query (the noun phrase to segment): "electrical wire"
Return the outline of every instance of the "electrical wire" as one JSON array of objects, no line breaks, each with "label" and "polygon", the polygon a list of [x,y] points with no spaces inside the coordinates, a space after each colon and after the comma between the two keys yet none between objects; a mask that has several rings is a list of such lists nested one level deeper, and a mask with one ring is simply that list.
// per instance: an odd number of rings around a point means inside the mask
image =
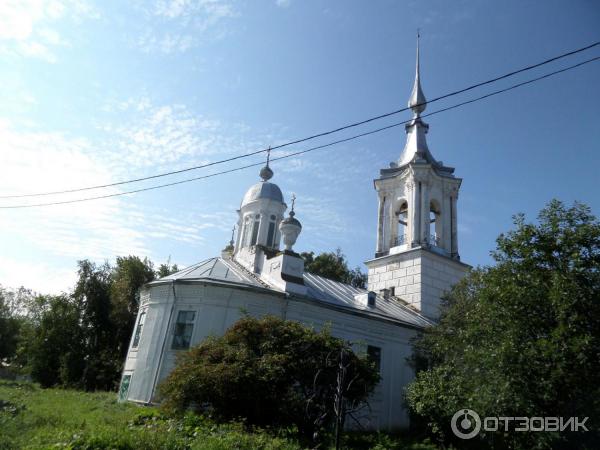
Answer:
[{"label": "electrical wire", "polygon": [[[47,192],[25,194],[5,195],[0,196],[0,199],[20,198],[46,196],[63,194],[111,187],[159,178],[187,172],[225,163],[273,150],[280,149],[292,145],[304,142],[329,135],[401,113],[410,109],[408,106],[400,109],[376,116],[357,122],[299,139],[263,149],[221,160],[186,168],[138,178],[100,185]],[[416,106],[426,105],[444,99],[487,85],[542,66],[558,60],[590,49],[600,45],[600,41],[586,46],[548,59],[543,61],[476,84],[471,85],[465,88],[448,93],[417,105]]]},{"label": "electrical wire", "polygon": [[[86,198],[44,203],[19,205],[0,206],[0,209],[17,209],[68,204],[114,197],[148,191],[182,184],[209,178],[243,170],[249,168],[259,166],[264,164],[264,162],[259,162],[215,173],[174,182],[127,191]],[[422,118],[428,117],[488,98],[550,77],[576,68],[595,61],[600,60],[600,56],[598,56],[568,67],[542,75],[538,77],[465,101],[419,116]],[[399,122],[362,133],[314,147],[277,157],[272,157],[269,161],[276,161],[300,155],[346,142],[394,128],[411,122],[415,119],[411,119],[405,121]]]}]

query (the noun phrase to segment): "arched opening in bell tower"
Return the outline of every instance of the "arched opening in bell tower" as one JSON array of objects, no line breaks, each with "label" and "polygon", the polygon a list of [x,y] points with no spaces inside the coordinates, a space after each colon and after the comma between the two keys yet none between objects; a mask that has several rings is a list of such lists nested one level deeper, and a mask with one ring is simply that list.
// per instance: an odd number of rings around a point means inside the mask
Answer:
[{"label": "arched opening in bell tower", "polygon": [[437,201],[433,200],[430,202],[429,225],[429,233],[428,240],[430,244],[437,247],[441,246],[442,231],[441,210],[439,205]]}]

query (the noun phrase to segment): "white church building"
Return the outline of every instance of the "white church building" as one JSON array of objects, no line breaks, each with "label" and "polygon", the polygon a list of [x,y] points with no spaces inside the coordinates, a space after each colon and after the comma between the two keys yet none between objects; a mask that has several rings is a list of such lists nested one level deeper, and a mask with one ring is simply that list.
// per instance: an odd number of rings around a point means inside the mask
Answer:
[{"label": "white church building", "polygon": [[382,378],[369,401],[372,410],[369,425],[373,429],[390,430],[408,427],[408,415],[403,399],[403,389],[415,376],[407,361],[412,352],[411,340],[420,330],[433,324],[439,314],[440,297],[467,272],[470,266],[460,262],[457,237],[457,202],[461,179],[454,176],[454,169],[435,159],[427,146],[426,136],[429,126],[420,118],[426,103],[419,80],[419,59],[417,50],[416,78],[408,106],[413,110],[413,118],[406,126],[407,139],[404,149],[398,160],[382,170],[373,183],[379,199],[375,257],[365,262],[368,268],[368,291],[306,272],[303,259],[293,249],[303,226],[295,216],[293,199],[289,214],[280,188],[270,181],[274,174],[268,163],[260,172],[261,181],[250,187],[243,197],[239,211],[237,238],[221,254],[145,285],[142,289],[139,311],[122,377],[120,392],[121,399],[147,404],[157,401],[157,386],[173,369],[178,353],[198,344],[209,335],[221,335],[246,313],[254,316],[273,315],[320,329],[328,324],[333,335],[355,343],[357,351],[366,352],[375,362]]}]

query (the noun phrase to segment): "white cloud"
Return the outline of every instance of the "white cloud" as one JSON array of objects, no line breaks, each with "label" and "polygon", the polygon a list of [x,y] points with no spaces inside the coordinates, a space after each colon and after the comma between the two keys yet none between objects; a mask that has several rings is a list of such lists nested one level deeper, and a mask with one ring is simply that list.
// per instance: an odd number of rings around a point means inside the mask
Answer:
[{"label": "white cloud", "polygon": [[0,2],[0,39],[25,40],[31,36],[35,24],[44,18],[45,14],[44,5],[44,1],[33,0],[29,1],[9,0]]},{"label": "white cloud", "polygon": [[215,24],[220,20],[227,17],[233,17],[235,14],[232,4],[223,0],[158,0],[154,6],[154,15],[161,16],[171,19],[181,18],[190,19],[194,19],[200,23]]},{"label": "white cloud", "polygon": [[117,126],[105,126],[105,130],[109,133],[114,144],[110,146],[115,149],[111,155],[116,165],[121,167],[125,164],[136,167],[145,167],[170,166],[183,158],[200,156],[214,153],[214,145],[220,139],[216,131],[220,126],[220,122],[203,118],[194,114],[182,105],[169,105],[155,106],[150,103],[148,99],[143,99],[138,102],[121,103],[120,107],[125,109],[129,119]]},{"label": "white cloud", "polygon": [[226,125],[215,119],[196,114],[183,104],[156,105],[147,97],[107,103],[103,110],[112,114],[122,114],[126,117],[113,126],[114,120],[107,124],[103,124],[99,127],[106,132],[108,142],[105,147],[111,149],[106,151],[104,156],[116,173],[124,167],[142,169],[151,168],[153,172],[163,169],[171,170],[186,164],[195,166],[208,162],[208,157],[217,154],[222,157],[229,154],[241,153],[263,147],[266,140],[260,141],[246,140],[245,136],[251,131],[239,124]]},{"label": "white cloud", "polygon": [[67,18],[78,21],[85,17],[98,17],[98,13],[85,0],[3,0],[0,4],[0,49],[3,53],[14,54],[22,56],[38,58],[51,63],[57,62],[57,57],[50,48],[68,44],[57,31],[49,27],[48,24]]},{"label": "white cloud", "polygon": [[[103,258],[127,249],[147,251],[137,231],[128,226],[124,205],[125,200],[113,198],[94,202],[79,203],[76,207],[65,205],[28,209],[4,210],[0,224],[1,231],[17,237],[55,255],[80,257],[84,255],[94,258]],[[111,183],[113,174],[93,155],[91,144],[86,140],[67,137],[59,133],[20,131],[14,129],[5,121],[0,123],[0,165],[6,169],[0,184],[0,190],[4,195],[32,193],[67,189],[77,186],[85,186]],[[98,194],[98,190],[69,194],[59,197],[53,196],[12,199],[2,199],[1,205],[26,204],[74,199]],[[118,191],[113,188],[101,193],[113,193]]]},{"label": "white cloud", "polygon": [[192,35],[184,34],[174,34],[168,32],[162,36],[158,36],[151,32],[147,32],[138,39],[137,45],[143,52],[148,53],[156,51],[167,54],[180,52],[179,53],[185,52],[194,45],[194,39]]},{"label": "white cloud", "polygon": [[[227,34],[226,19],[230,19],[238,15],[231,2],[224,0],[157,0],[151,8],[144,11],[148,21],[146,28],[136,40],[135,45],[146,53],[159,52],[167,54],[174,53],[182,53],[206,40],[219,40]],[[165,25],[169,27],[168,31],[164,30]]]},{"label": "white cloud", "polygon": [[[75,267],[71,268],[60,268],[44,263],[28,262],[0,256],[0,282],[3,286],[15,289],[22,286],[43,294],[50,293],[55,294],[68,291],[74,284],[76,280],[76,272]],[[7,280],[8,284],[4,284]]]},{"label": "white cloud", "polygon": [[[27,209],[3,209],[0,218],[0,248],[12,248],[18,243],[19,253],[26,249],[27,257],[32,264],[24,264],[0,261],[0,284],[16,287],[21,284],[47,292],[69,289],[73,279],[62,275],[74,273],[74,263],[77,259],[88,258],[96,261],[111,260],[117,255],[132,254],[153,257],[151,243],[158,239],[183,242],[192,246],[201,246],[206,240],[204,230],[223,226],[217,220],[196,220],[176,211],[161,211],[151,207],[140,208],[130,195],[68,205],[60,205]],[[4,195],[25,194],[115,182],[114,174],[93,143],[61,134],[16,129],[9,121],[0,121],[0,167],[4,168],[0,186],[0,192]],[[116,188],[108,188],[101,191],[88,191],[60,196],[8,199],[0,199],[0,205],[27,204],[79,198],[120,191]],[[69,268],[51,267],[33,261],[57,258],[70,261]],[[30,274],[26,278],[22,276],[28,269]]]},{"label": "white cloud", "polygon": [[291,0],[276,0],[276,2],[275,2],[278,7],[286,8],[290,6],[291,4]]},{"label": "white cloud", "polygon": [[56,30],[49,28],[41,28],[38,32],[38,34],[43,41],[50,45],[66,45],[66,42],[62,39],[60,35]]},{"label": "white cloud", "polygon": [[[244,123],[225,126],[217,120],[196,115],[183,105],[155,105],[148,97],[108,102],[103,109],[105,116],[98,128],[107,132],[96,136],[92,140],[57,132],[41,131],[35,123],[17,123],[0,117],[0,166],[4,169],[0,181],[0,195],[18,195],[113,183],[121,180],[204,162],[211,155],[237,154],[263,147],[264,140],[254,141],[246,138],[252,132]],[[54,271],[60,271],[66,263],[65,272],[73,273],[76,259],[89,258],[98,262],[120,255],[133,254],[157,260],[165,256],[152,253],[164,244],[185,243],[186,248],[199,248],[212,244],[208,237],[223,233],[228,236],[235,219],[235,206],[205,206],[201,212],[164,210],[156,206],[140,206],[134,195],[63,205],[25,209],[2,209],[0,216],[0,248],[8,250],[3,255],[21,255],[29,261],[46,261],[60,259]],[[119,192],[140,185],[126,185],[117,187],[53,196],[0,199],[0,206],[67,200]],[[54,275],[48,275],[38,284],[28,286],[48,292],[57,292],[56,286],[68,290],[73,280],[63,277],[64,283],[53,284]],[[18,271],[0,270],[0,284],[15,286],[22,284]],[[52,274],[54,270],[39,264],[33,270]]]},{"label": "white cloud", "polygon": [[[18,127],[14,122],[0,119],[0,165],[3,169],[3,176],[0,180],[0,195],[32,193],[111,183],[122,180],[190,166],[262,148],[268,143],[279,143],[286,132],[274,125],[267,133],[257,132],[243,123],[225,124],[210,117],[199,116],[182,104],[155,104],[150,97],[108,101],[96,121],[99,130],[104,132],[85,139],[63,133],[40,131],[35,124]],[[122,196],[68,205],[12,210],[2,209],[0,215],[0,248],[10,248],[4,255],[19,255],[31,261],[49,261],[59,259],[65,267],[57,265],[54,269],[41,265],[31,270],[74,272],[76,259],[89,258],[98,262],[120,255],[133,254],[157,260],[165,257],[152,252],[177,243],[184,243],[186,249],[199,249],[214,246],[214,236],[229,236],[232,225],[236,222],[235,205],[208,203],[197,198],[202,207],[197,209],[173,210],[146,204],[143,208],[137,196]],[[304,239],[317,247],[331,247],[348,226],[348,219],[335,198],[312,198],[299,192],[297,208],[305,229]],[[320,180],[332,172],[331,167],[322,167],[309,159],[291,158],[276,168],[280,175],[287,172],[286,178],[280,178],[283,189],[303,185],[306,172]],[[116,187],[57,196],[0,200],[0,205],[6,205],[72,199],[108,193],[116,193],[141,185],[125,185]],[[17,272],[0,270],[0,284],[16,286],[21,282]],[[53,291],[57,291],[49,274],[43,282]],[[60,289],[68,289],[73,281],[64,276]],[[258,156],[247,161],[251,163],[262,158]],[[20,246],[15,254],[15,242]],[[243,164],[233,163],[228,168]]]},{"label": "white cloud", "polygon": [[33,41],[26,41],[18,44],[17,48],[19,53],[24,56],[33,57],[40,59],[50,63],[55,63],[57,59],[56,55],[45,45],[39,42]]}]

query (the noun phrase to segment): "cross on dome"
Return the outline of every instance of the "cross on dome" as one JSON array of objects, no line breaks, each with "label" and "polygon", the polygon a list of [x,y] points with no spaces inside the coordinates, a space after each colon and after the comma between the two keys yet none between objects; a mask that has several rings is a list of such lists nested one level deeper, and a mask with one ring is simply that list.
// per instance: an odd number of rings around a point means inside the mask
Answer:
[{"label": "cross on dome", "polygon": [[232,229],[231,239],[230,241],[230,245],[233,246],[234,244],[234,237],[236,228],[235,224]]},{"label": "cross on dome", "polygon": [[273,177],[273,172],[269,165],[270,159],[271,146],[267,150],[267,158],[265,167],[262,168],[260,172],[260,176],[263,180],[265,182],[269,180]]},{"label": "cross on dome", "polygon": [[289,214],[292,217],[294,217],[295,213],[294,209],[295,205],[296,197],[294,193],[293,192],[291,199],[292,201],[291,210]]}]

